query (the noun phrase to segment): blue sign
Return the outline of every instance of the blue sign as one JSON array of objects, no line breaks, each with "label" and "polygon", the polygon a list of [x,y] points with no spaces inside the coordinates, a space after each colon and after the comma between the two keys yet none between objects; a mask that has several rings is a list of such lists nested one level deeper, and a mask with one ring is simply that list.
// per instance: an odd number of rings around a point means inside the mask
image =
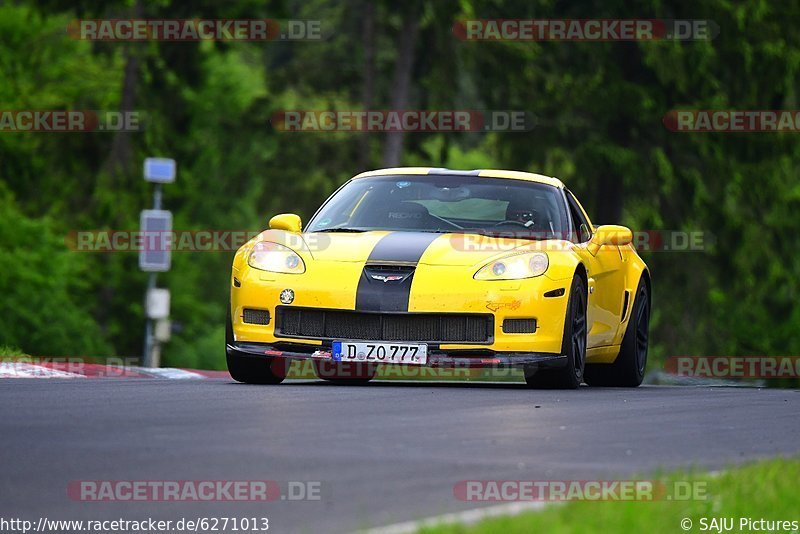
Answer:
[{"label": "blue sign", "polygon": [[166,158],[146,158],[144,162],[144,177],[146,181],[158,183],[170,183],[174,182],[176,174],[176,164],[175,160]]}]

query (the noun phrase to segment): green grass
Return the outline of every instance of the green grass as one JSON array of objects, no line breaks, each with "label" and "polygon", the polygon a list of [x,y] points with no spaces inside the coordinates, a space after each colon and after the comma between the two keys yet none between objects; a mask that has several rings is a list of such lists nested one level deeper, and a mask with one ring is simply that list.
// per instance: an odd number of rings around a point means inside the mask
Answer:
[{"label": "green grass", "polygon": [[[679,501],[674,500],[638,501],[573,501],[560,505],[549,506],[538,512],[527,512],[515,516],[492,518],[470,526],[456,525],[443,525],[419,530],[427,534],[444,534],[467,533],[471,534],[548,532],[553,533],[675,533],[720,532],[712,528],[702,529],[701,519],[705,518],[710,528],[712,518],[733,520],[733,528],[730,532],[757,532],[748,528],[740,529],[740,518],[795,521],[795,525],[783,530],[777,529],[772,532],[797,532],[800,513],[798,501],[800,474],[800,459],[776,459],[733,468],[716,476],[692,472],[675,473],[656,479],[665,481],[667,488],[674,482],[682,483],[687,481],[704,483],[707,494],[706,499]],[[692,526],[687,530],[682,528],[681,521],[685,518],[692,520]],[[651,480],[655,477],[638,477]],[[762,527],[761,532],[770,532]]]},{"label": "green grass", "polygon": [[17,348],[5,345],[0,345],[0,359],[10,359],[19,358],[27,356],[24,352]]}]

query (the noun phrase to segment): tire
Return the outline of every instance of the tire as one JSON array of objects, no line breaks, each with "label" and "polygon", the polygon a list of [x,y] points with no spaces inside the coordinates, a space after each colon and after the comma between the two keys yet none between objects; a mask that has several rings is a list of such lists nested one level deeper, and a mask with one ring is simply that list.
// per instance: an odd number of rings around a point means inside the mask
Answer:
[{"label": "tire", "polygon": [[377,366],[373,364],[359,363],[338,363],[327,361],[314,361],[313,363],[315,374],[321,379],[339,385],[365,385],[374,378],[377,372]]},{"label": "tire", "polygon": [[232,321],[229,308],[227,316],[226,327],[226,358],[228,370],[231,376],[235,381],[248,384],[277,385],[285,379],[288,372],[289,362],[282,358],[270,358],[247,355],[228,347],[233,341]]},{"label": "tire", "polygon": [[642,382],[646,368],[649,333],[650,297],[647,285],[643,276],[638,285],[628,325],[621,345],[620,352],[613,364],[586,364],[585,381],[591,386],[620,387],[638,387]]},{"label": "tire", "polygon": [[567,356],[566,365],[560,368],[536,370],[535,366],[524,368],[525,380],[528,387],[536,389],[575,389],[579,387],[583,379],[586,356],[587,338],[587,295],[585,283],[581,277],[576,274],[572,281],[565,319],[564,332],[562,340],[562,353]]}]

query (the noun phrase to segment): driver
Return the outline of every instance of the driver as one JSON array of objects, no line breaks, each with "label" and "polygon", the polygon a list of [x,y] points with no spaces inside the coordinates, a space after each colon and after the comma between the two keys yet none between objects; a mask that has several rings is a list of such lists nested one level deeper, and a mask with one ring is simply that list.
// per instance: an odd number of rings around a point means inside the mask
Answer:
[{"label": "driver", "polygon": [[512,200],[507,207],[505,219],[508,221],[512,221],[520,223],[529,229],[533,229],[535,227],[543,226],[543,220],[539,212],[531,207],[529,203]]}]

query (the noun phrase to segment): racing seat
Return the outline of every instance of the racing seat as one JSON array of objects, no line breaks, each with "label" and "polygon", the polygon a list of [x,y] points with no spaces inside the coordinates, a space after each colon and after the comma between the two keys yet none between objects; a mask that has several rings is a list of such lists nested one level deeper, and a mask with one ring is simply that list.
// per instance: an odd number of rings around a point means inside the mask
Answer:
[{"label": "racing seat", "polygon": [[353,224],[358,227],[379,228],[429,229],[431,229],[433,222],[433,218],[426,207],[416,202],[410,201],[398,201],[385,205],[383,210],[366,212],[362,213],[358,221]]}]

